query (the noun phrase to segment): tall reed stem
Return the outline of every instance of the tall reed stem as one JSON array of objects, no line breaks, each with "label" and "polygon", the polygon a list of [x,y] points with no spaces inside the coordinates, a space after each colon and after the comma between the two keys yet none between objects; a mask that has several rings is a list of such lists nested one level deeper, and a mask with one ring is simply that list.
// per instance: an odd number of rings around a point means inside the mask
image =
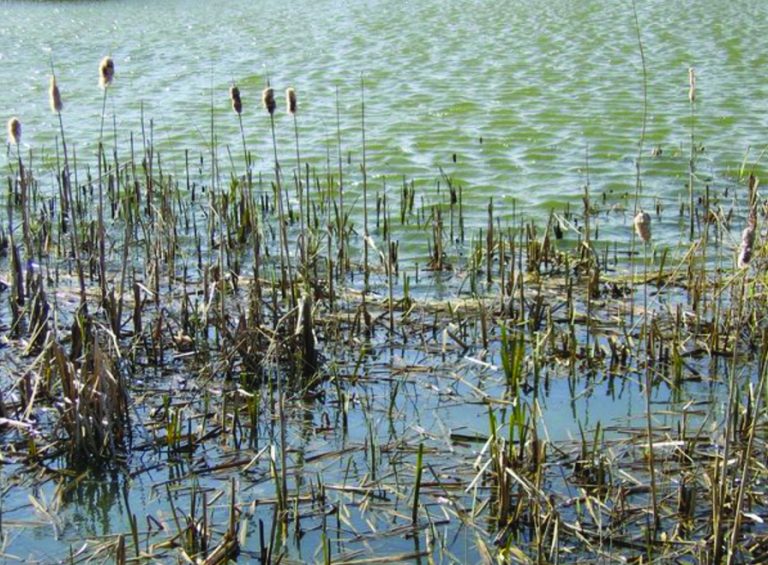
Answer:
[{"label": "tall reed stem", "polygon": [[364,78],[361,74],[360,82],[361,98],[361,123],[362,145],[362,163],[361,167],[363,183],[363,210],[364,232],[364,297],[369,288],[369,279],[370,275],[369,266],[369,235],[368,212],[368,194],[366,148],[365,108],[365,87]]},{"label": "tall reed stem", "polygon": [[649,245],[646,241],[645,246],[643,293],[643,304],[644,334],[646,345],[645,382],[646,431],[648,440],[648,465],[650,477],[653,525],[653,532],[657,531],[660,527],[660,516],[658,508],[658,504],[653,437],[653,428],[651,404],[652,394],[651,357],[651,347],[650,343],[652,338],[649,329],[648,304],[648,279]]},{"label": "tall reed stem", "polygon": [[338,264],[340,276],[343,280],[346,266],[346,245],[345,238],[346,222],[344,204],[343,170],[340,119],[340,111],[339,90],[337,85],[336,90],[336,114],[337,136],[338,164],[339,188],[339,207],[337,225],[339,244],[339,262]]},{"label": "tall reed stem", "polygon": [[279,228],[279,235],[281,246],[281,276],[284,296],[286,291],[290,291],[291,304],[295,307],[296,301],[294,291],[291,265],[287,237],[287,230],[283,199],[283,194],[281,178],[281,172],[278,155],[274,117],[273,113],[270,112],[270,121],[275,167],[275,177],[277,197]]},{"label": "tall reed stem", "polygon": [[689,181],[689,211],[690,215],[689,236],[691,242],[694,238],[694,226],[695,220],[694,197],[695,163],[695,110],[696,106],[695,102],[696,98],[695,72],[693,68],[689,68],[689,99],[691,124],[690,133]]}]

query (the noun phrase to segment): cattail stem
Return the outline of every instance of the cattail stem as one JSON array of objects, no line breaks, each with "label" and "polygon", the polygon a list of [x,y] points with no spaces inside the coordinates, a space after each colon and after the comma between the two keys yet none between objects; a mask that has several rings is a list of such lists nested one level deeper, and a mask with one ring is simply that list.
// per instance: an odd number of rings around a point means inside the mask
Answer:
[{"label": "cattail stem", "polygon": [[281,246],[281,273],[283,293],[285,297],[286,286],[291,294],[291,303],[294,307],[296,303],[296,298],[294,292],[289,251],[287,236],[287,230],[283,200],[281,177],[281,172],[277,148],[276,135],[274,119],[274,110],[275,106],[273,93],[271,88],[267,88],[264,93],[263,98],[264,104],[270,116],[270,123],[274,157],[275,167],[275,177],[277,197],[279,228],[279,234]]},{"label": "cattail stem", "polygon": [[[308,257],[307,255],[309,246],[308,235],[306,228],[307,220],[304,215],[309,213],[310,206],[309,199],[309,186],[304,186],[302,180],[302,172],[297,111],[296,93],[293,88],[288,88],[286,92],[287,111],[293,117],[294,134],[296,157],[296,184],[299,207],[301,242],[300,250],[303,276],[307,285],[309,277],[308,270]],[[306,207],[304,200],[304,191],[306,188],[307,196]]]},{"label": "cattail stem", "polygon": [[339,241],[339,256],[338,265],[340,278],[344,277],[346,262],[346,248],[344,232],[346,228],[346,222],[344,206],[344,197],[343,174],[340,117],[339,89],[337,85],[335,93],[336,97],[337,146],[338,154],[339,197],[339,208],[337,222],[338,235]]},{"label": "cattail stem", "polygon": [[103,133],[105,117],[106,109],[106,105],[108,90],[108,85],[103,90],[102,104],[100,125],[99,140],[99,151],[101,151],[102,142],[103,138]]},{"label": "cattail stem", "polygon": [[369,279],[370,275],[369,266],[369,242],[368,219],[368,200],[367,195],[368,191],[367,174],[366,147],[365,108],[365,87],[364,78],[361,74],[360,84],[361,94],[361,124],[362,146],[362,163],[361,168],[363,184],[363,211],[364,233],[364,244],[363,248],[364,256],[364,297],[369,289]]},{"label": "cattail stem", "polygon": [[22,220],[22,229],[25,252],[25,256],[27,260],[31,258],[33,251],[31,241],[29,218],[29,195],[28,178],[24,166],[19,145],[17,142],[16,147],[19,175],[19,179]]},{"label": "cattail stem", "polygon": [[114,77],[114,62],[111,57],[107,56],[100,61],[99,70],[99,83],[104,92],[103,96],[102,105],[101,122],[99,138],[99,143],[101,144],[103,132],[107,94]]},{"label": "cattail stem", "polygon": [[695,154],[695,115],[696,85],[695,72],[693,68],[689,68],[689,92],[690,114],[691,121],[690,140],[689,175],[689,210],[690,214],[689,239],[692,241],[694,237],[694,224],[695,220],[694,201]]},{"label": "cattail stem", "polygon": [[244,155],[246,166],[246,179],[249,189],[251,185],[251,168],[250,155],[247,150],[246,140],[243,123],[242,116],[241,114],[238,114],[238,119],[240,132]]},{"label": "cattail stem", "polygon": [[649,334],[648,295],[648,273],[650,237],[646,238],[641,236],[644,242],[645,251],[643,285],[643,315],[645,330],[644,334],[646,346],[645,387],[646,430],[648,441],[648,468],[650,476],[651,498],[653,522],[653,531],[657,531],[661,524],[658,504],[653,437],[653,429],[651,405],[652,387],[650,356],[650,342],[652,338]]},{"label": "cattail stem", "polygon": [[64,196],[63,215],[69,213],[72,226],[73,247],[80,290],[81,305],[86,302],[84,272],[80,254],[79,233],[71,184],[71,176],[67,146],[62,114],[63,105],[56,81],[55,71],[51,60],[51,68],[52,76],[50,97],[52,110],[57,114],[61,139],[64,162],[64,171],[60,176],[62,184],[62,192]]}]

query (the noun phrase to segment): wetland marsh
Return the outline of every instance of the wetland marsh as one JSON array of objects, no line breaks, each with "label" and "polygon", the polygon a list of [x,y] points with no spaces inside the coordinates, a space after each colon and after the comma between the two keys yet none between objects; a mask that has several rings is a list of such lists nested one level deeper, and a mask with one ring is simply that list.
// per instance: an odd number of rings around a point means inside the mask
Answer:
[{"label": "wetland marsh", "polygon": [[[301,18],[242,1],[217,10],[206,4],[176,0],[153,6],[138,2],[6,3],[0,28],[1,106],[9,122],[0,231],[0,445],[0,549],[5,562],[369,562],[750,562],[768,557],[765,386],[767,344],[764,228],[765,87],[756,76],[768,52],[759,27],[767,9],[757,2],[643,3],[635,19],[631,2],[443,3],[299,2]],[[296,111],[284,98],[295,87]]]}]

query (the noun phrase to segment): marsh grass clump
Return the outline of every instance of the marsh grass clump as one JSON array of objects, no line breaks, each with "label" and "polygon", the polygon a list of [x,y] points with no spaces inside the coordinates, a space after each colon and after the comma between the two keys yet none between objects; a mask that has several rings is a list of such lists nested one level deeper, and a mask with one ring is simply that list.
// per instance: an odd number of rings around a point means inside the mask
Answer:
[{"label": "marsh grass clump", "polygon": [[114,353],[110,352],[110,347],[99,343],[104,336],[95,331],[88,317],[82,317],[74,328],[83,356],[74,361],[67,357],[60,345],[53,343],[49,352],[50,362],[61,387],[63,402],[60,407],[60,423],[66,435],[65,444],[71,463],[78,467],[109,464],[122,452],[130,435],[130,421],[128,409],[128,394],[126,382],[114,360]]}]

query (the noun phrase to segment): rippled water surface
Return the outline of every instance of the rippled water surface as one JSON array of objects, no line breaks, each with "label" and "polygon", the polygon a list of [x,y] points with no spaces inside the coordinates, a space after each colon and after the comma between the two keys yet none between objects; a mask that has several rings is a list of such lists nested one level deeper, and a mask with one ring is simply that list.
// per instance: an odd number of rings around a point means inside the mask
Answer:
[{"label": "rippled water surface", "polygon": [[[398,182],[402,175],[431,186],[439,177],[438,166],[464,183],[470,204],[514,199],[525,209],[543,212],[566,201],[577,202],[588,179],[594,192],[633,190],[643,105],[641,63],[630,3],[597,1],[503,2],[339,2],[299,0],[285,6],[259,2],[66,2],[4,3],[0,32],[0,106],[6,116],[18,115],[24,123],[24,141],[31,149],[52,154],[56,123],[47,108],[46,94],[50,57],[55,64],[65,103],[65,127],[84,155],[97,138],[102,95],[97,86],[97,64],[102,55],[113,54],[118,73],[112,99],[119,141],[125,148],[130,131],[139,136],[141,111],[154,121],[154,134],[167,160],[187,149],[205,151],[210,142],[210,109],[214,109],[218,146],[240,147],[236,120],[229,109],[226,88],[234,79],[243,93],[248,144],[259,154],[259,166],[270,170],[267,121],[259,106],[259,94],[267,79],[279,90],[292,84],[299,93],[301,137],[305,155],[321,165],[336,149],[335,89],[339,91],[343,152],[351,154],[352,172],[357,172],[361,148],[361,75],[365,81],[365,113],[370,175]],[[718,187],[731,182],[749,148],[751,162],[762,149],[768,96],[760,71],[768,60],[768,41],[760,26],[767,16],[765,3],[744,0],[739,2],[640,2],[639,17],[648,70],[648,118],[643,167],[645,195],[674,203],[686,193],[691,117],[688,95],[688,67],[697,69],[696,140],[706,148],[697,161],[700,178]],[[288,149],[293,127],[281,116],[277,128]],[[651,161],[650,150],[657,145],[664,153]]]}]

